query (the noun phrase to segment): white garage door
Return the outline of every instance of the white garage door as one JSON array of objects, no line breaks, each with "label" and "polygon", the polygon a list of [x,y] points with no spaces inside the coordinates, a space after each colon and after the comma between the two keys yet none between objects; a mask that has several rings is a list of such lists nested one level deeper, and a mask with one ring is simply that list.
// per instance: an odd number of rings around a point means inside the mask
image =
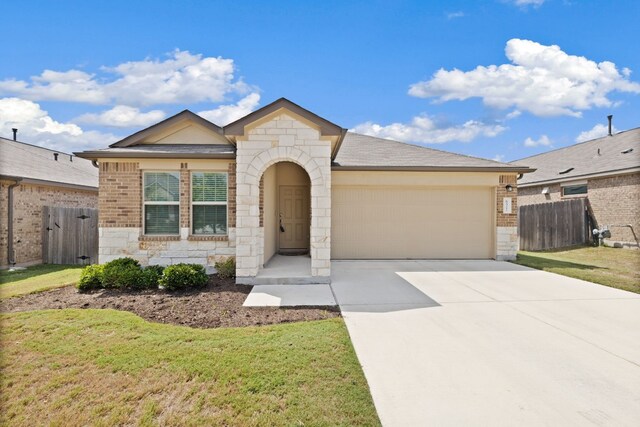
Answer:
[{"label": "white garage door", "polygon": [[493,258],[494,225],[494,190],[490,187],[338,187],[332,189],[332,235],[331,254],[333,259],[484,259]]}]

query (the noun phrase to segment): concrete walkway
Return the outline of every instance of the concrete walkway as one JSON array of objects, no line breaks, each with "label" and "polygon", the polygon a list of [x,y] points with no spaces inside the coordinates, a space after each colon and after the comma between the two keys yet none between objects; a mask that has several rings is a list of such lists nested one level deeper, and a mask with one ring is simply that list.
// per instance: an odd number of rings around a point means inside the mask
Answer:
[{"label": "concrete walkway", "polygon": [[267,306],[276,307],[299,306],[335,306],[336,302],[330,287],[327,283],[317,285],[260,285],[254,286],[242,306],[251,307],[263,307]]},{"label": "concrete walkway", "polygon": [[640,295],[505,263],[490,261],[338,261],[332,263],[332,287],[342,311],[358,357],[363,367],[381,420],[385,426],[536,425],[599,425],[640,426]]}]

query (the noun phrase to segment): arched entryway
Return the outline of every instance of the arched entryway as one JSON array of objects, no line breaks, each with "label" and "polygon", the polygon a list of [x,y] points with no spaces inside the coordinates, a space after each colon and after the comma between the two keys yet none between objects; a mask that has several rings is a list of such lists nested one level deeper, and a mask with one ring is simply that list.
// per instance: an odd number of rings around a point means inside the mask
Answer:
[{"label": "arched entryway", "polygon": [[264,228],[263,269],[275,269],[286,268],[296,275],[311,275],[310,241],[311,221],[311,181],[308,174],[301,166],[289,161],[282,161],[269,166],[265,171],[260,182],[260,226]]}]

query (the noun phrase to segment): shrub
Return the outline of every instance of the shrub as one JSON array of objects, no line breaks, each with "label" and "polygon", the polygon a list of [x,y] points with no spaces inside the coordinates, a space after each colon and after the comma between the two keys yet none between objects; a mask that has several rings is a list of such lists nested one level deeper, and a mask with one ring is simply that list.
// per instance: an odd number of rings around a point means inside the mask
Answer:
[{"label": "shrub", "polygon": [[76,286],[78,290],[85,291],[102,288],[104,269],[104,265],[95,264],[93,265],[88,265],[82,269],[81,273],[80,278]]},{"label": "shrub", "polygon": [[188,264],[182,263],[169,266],[165,268],[162,276],[159,281],[160,287],[167,290],[177,290],[189,288],[202,287],[209,281],[204,266],[197,264]]},{"label": "shrub", "polygon": [[235,278],[236,272],[236,266],[234,257],[229,257],[225,261],[215,262],[215,266],[217,273],[220,278]]},{"label": "shrub", "polygon": [[153,266],[148,266],[143,269],[143,274],[144,288],[150,289],[157,288],[159,284],[159,281],[162,276],[164,269],[164,267],[156,265],[151,265]]},{"label": "shrub", "polygon": [[122,267],[133,266],[140,267],[140,264],[138,260],[128,257],[122,257],[124,258],[119,258],[108,262],[104,264],[106,268],[107,267],[112,267],[117,268]]},{"label": "shrub", "polygon": [[123,289],[128,288],[139,289],[144,287],[144,282],[145,282],[142,269],[138,261],[131,258],[119,258],[104,264],[103,285],[104,288],[110,288]]}]

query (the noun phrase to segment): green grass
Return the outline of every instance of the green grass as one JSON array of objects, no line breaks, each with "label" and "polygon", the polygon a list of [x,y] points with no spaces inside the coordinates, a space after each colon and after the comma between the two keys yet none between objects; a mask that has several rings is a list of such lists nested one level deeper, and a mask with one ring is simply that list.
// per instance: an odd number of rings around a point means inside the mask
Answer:
[{"label": "green grass", "polygon": [[640,293],[640,251],[610,248],[606,247],[578,247],[566,249],[537,252],[520,252],[515,263],[526,266],[604,285],[633,292]]},{"label": "green grass", "polygon": [[0,315],[1,326],[0,393],[2,425],[223,425],[250,426],[296,425],[380,425],[369,392],[342,318],[259,327],[203,330],[148,322],[130,313],[111,310],[80,310],[66,309]]},{"label": "green grass", "polygon": [[0,299],[47,290],[72,284],[78,281],[82,267],[77,265],[61,265],[43,264],[26,268],[25,270],[10,272],[7,270],[0,270]]}]

